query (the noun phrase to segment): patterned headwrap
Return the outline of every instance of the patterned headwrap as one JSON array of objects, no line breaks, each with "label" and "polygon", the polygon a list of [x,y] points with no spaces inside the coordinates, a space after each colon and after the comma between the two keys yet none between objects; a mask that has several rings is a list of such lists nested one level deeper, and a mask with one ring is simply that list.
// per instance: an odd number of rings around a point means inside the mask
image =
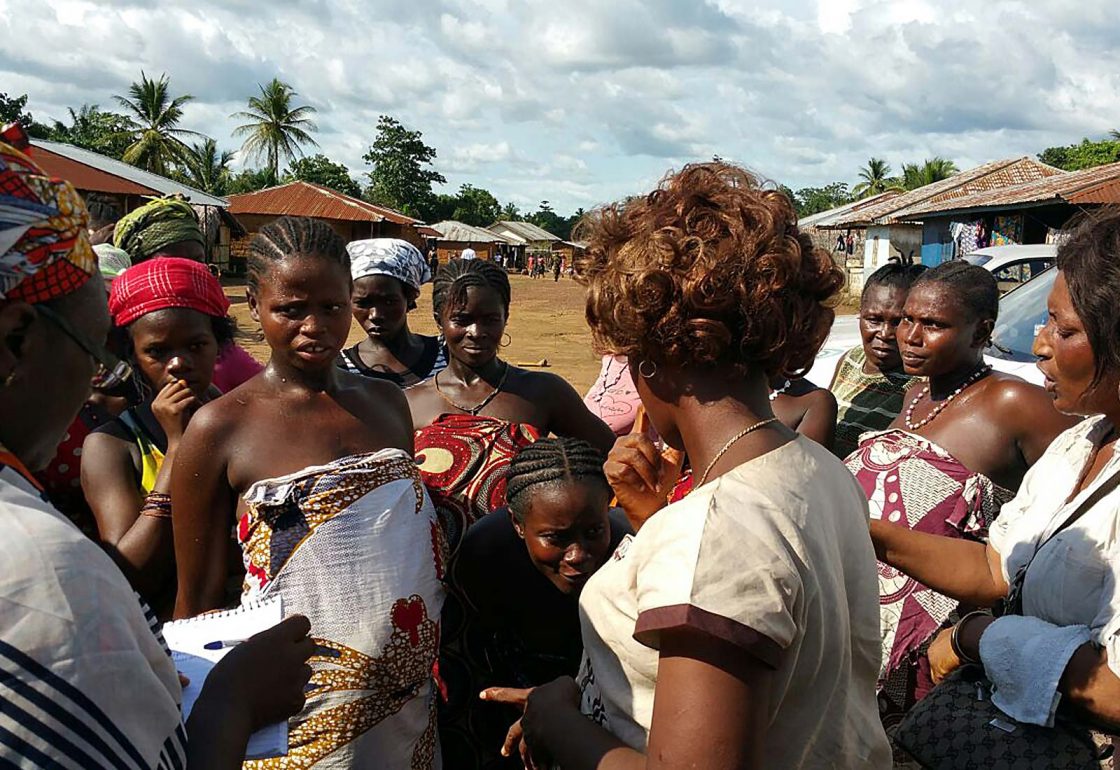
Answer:
[{"label": "patterned headwrap", "polygon": [[347,251],[350,257],[352,280],[374,275],[385,275],[395,278],[417,290],[432,277],[429,265],[417,247],[407,241],[391,238],[378,238],[350,242],[347,246]]},{"label": "patterned headwrap", "polygon": [[70,293],[81,287],[97,268],[97,262],[89,242],[87,233],[88,215],[84,204],[73,186],[65,181],[48,177],[31,159],[8,144],[0,143],[0,299],[20,299],[34,304],[44,302]]},{"label": "patterned headwrap", "polygon": [[133,265],[127,252],[107,243],[95,245],[93,248],[98,260],[99,269],[102,276],[107,281],[113,280],[125,270]]},{"label": "patterned headwrap", "polygon": [[189,259],[174,257],[162,257],[145,261],[126,270],[114,280],[110,291],[109,308],[115,326],[124,327],[141,317],[150,313],[169,308],[188,308],[213,317],[225,317],[229,311],[230,303],[218,281],[204,264]]},{"label": "patterned headwrap", "polygon": [[158,253],[160,249],[179,242],[192,241],[205,245],[196,214],[186,201],[178,197],[157,198],[124,216],[117,222],[114,233],[114,245],[128,252],[134,262],[139,262]]}]

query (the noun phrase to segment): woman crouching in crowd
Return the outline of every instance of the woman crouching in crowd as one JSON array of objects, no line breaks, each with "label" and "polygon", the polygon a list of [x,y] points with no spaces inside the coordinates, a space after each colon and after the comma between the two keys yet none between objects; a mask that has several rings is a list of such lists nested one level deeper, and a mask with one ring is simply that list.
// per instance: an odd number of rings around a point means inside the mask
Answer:
[{"label": "woman crouching in crowd", "polygon": [[771,376],[805,371],[828,333],[833,314],[828,305],[843,281],[841,272],[796,229],[796,214],[784,194],[762,188],[749,172],[720,162],[690,166],[666,179],[652,194],[601,211],[589,226],[587,317],[602,352],[626,355],[644,406],[659,436],[672,448],[686,451],[699,473],[693,493],[653,515],[588,582],[579,599],[585,656],[577,682],[565,677],[531,692],[523,719],[524,741],[535,762],[594,769],[607,757],[618,766],[644,767],[649,762],[710,768],[888,767],[889,744],[878,720],[874,694],[879,652],[877,590],[865,499],[844,466],[828,450],[788,429],[772,415],[768,386]]}]

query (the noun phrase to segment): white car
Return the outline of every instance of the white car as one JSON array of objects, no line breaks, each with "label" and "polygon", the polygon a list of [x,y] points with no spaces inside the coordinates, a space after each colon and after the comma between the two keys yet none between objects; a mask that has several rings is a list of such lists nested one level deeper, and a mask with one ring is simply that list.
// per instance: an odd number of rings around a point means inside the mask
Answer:
[{"label": "white car", "polygon": [[[1048,269],[1001,297],[998,317],[991,344],[985,351],[985,360],[996,370],[1017,376],[1031,383],[1043,385],[1043,376],[1035,364],[1037,358],[1030,352],[1035,337],[1047,319],[1047,299],[1057,273],[1057,269]],[[837,316],[830,334],[807,376],[810,381],[826,389],[830,383],[839,359],[848,349],[861,344],[857,316]]]},{"label": "white car", "polygon": [[1038,244],[1036,245],[1007,245],[982,248],[962,258],[966,261],[984,268],[993,274],[997,281],[1000,293],[1004,294],[1047,270],[1056,263],[1057,246],[1052,244]]}]

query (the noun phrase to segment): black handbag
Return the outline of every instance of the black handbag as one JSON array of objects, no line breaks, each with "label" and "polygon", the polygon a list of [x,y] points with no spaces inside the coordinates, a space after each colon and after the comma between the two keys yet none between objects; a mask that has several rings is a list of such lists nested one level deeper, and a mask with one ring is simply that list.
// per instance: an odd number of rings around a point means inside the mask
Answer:
[{"label": "black handbag", "polygon": [[[980,666],[967,665],[952,673],[912,708],[899,725],[893,740],[921,765],[932,770],[1032,770],[1096,770],[1114,765],[1114,739],[1059,713],[1053,727],[1018,723],[991,702],[991,684]],[[999,614],[1022,614],[1022,590],[1028,568],[1044,545],[1072,524],[1120,484],[1120,471],[1100,485],[1051,535],[1037,544],[1031,557],[1015,575]]]}]

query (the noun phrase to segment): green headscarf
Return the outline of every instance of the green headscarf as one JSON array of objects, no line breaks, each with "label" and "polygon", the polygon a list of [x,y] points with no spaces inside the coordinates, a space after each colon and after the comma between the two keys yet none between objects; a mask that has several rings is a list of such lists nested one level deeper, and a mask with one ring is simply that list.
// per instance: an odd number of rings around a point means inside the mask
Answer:
[{"label": "green headscarf", "polygon": [[117,222],[114,233],[114,245],[128,252],[134,262],[139,262],[157,253],[161,248],[184,241],[196,241],[205,246],[204,241],[195,212],[186,201],[178,197],[158,198],[126,215]]}]

